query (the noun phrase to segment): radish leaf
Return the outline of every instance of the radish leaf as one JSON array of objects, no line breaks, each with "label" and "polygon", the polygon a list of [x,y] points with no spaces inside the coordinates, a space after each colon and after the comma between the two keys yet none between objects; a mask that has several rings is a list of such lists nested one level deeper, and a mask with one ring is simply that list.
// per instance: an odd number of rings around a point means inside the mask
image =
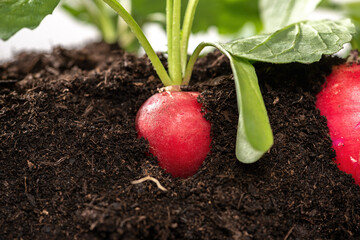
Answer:
[{"label": "radish leaf", "polygon": [[311,63],[319,60],[323,54],[333,54],[342,49],[343,45],[351,40],[355,30],[354,26],[349,19],[335,21],[326,20],[316,21],[306,21],[293,24],[286,27],[271,34],[262,34],[247,38],[241,39],[225,44],[220,44],[224,49],[233,55],[244,59],[274,63],[289,63],[294,62],[307,63]]},{"label": "radish leaf", "polygon": [[238,160],[244,163],[252,163],[258,161],[264,153],[268,151],[273,144],[273,136],[268,117],[264,103],[258,83],[258,81],[255,69],[248,61],[227,54],[230,60],[235,82],[239,115],[236,143],[236,155]]},{"label": "radish leaf", "polygon": [[322,0],[264,0],[260,0],[259,5],[261,18],[264,25],[264,32],[273,32],[281,28],[300,21],[306,20],[310,13],[312,13],[321,1]]},{"label": "radish leaf", "polygon": [[[229,58],[234,78],[237,97],[237,103],[239,115],[236,143],[236,156],[239,161],[245,163],[251,163],[255,162],[261,158],[263,154],[267,152],[273,144],[273,136],[270,124],[265,106],[259,86],[255,68],[245,59],[234,56],[224,49],[221,44],[209,43],[204,42],[199,45],[192,56],[190,57],[188,69],[192,69],[192,66],[195,62],[195,60],[202,50],[205,47],[209,46],[217,48],[225,55]],[[189,73],[186,78],[190,79],[190,70]]]},{"label": "radish leaf", "polygon": [[8,0],[4,1],[0,1],[0,39],[7,40],[14,34],[18,31],[23,28],[28,28],[33,29],[39,25],[42,20],[46,15],[51,14],[54,9],[58,4],[60,0],[49,0],[45,1],[41,0]]}]

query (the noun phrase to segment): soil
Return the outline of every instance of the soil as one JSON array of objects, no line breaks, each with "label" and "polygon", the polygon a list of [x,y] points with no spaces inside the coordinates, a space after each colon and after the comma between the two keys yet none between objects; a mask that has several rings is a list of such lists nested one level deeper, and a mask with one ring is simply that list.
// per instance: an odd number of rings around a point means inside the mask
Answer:
[{"label": "soil", "polygon": [[[264,63],[255,65],[274,134],[275,144],[258,162],[250,165],[243,164],[236,160],[234,151],[238,115],[233,79],[228,60],[218,52],[211,53],[197,62],[191,86],[184,89],[201,91],[203,104],[208,110],[206,116],[212,123],[212,150],[196,175],[186,179],[174,179],[159,168],[155,158],[146,154],[147,142],[137,138],[134,123],[136,112],[144,101],[158,90],[161,84],[148,59],[126,53],[114,46],[96,42],[78,50],[55,49],[52,53],[22,53],[14,61],[0,65],[0,239],[290,239],[360,239],[360,187],[354,184],[351,176],[339,171],[333,161],[334,155],[325,120],[315,107],[315,96],[324,81],[324,77],[339,60],[332,58],[323,58],[320,62],[309,65],[298,64],[274,65]],[[131,182],[147,176],[155,177],[167,191],[163,191],[152,180],[135,184]]]}]

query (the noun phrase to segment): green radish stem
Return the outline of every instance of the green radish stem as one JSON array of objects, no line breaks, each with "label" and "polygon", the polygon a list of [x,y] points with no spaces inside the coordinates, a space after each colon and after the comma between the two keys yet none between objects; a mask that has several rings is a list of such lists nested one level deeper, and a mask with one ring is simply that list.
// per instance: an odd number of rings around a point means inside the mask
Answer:
[{"label": "green radish stem", "polygon": [[210,46],[217,47],[210,43],[203,42],[199,44],[190,57],[187,65],[186,68],[183,81],[182,84],[184,85],[188,85],[191,78],[193,68],[196,61],[201,52],[205,47]]},{"label": "green radish stem", "polygon": [[197,48],[196,53],[195,52],[187,65],[187,56],[188,44],[195,13],[199,0],[189,0],[186,10],[182,29],[181,33],[181,0],[166,0],[166,26],[168,46],[168,65],[169,75],[166,71],[160,60],[139,26],[133,18],[117,0],[102,0],[106,3],[114,10],[118,13],[129,26],[141,44],[152,63],[160,79],[165,86],[188,85],[190,80],[192,70],[196,59],[204,46],[200,47],[201,49]]},{"label": "green radish stem", "polygon": [[[181,64],[181,49],[180,45],[181,39],[181,32],[180,28],[181,22],[181,0],[174,0],[173,2],[172,27],[172,37],[171,39],[172,43],[172,47],[173,48],[169,49],[169,53],[172,55],[173,61],[169,64],[173,64],[172,68],[171,66],[172,71],[170,71],[170,76],[175,86],[176,85],[180,85],[182,81]],[[166,23],[169,24],[171,23]]]},{"label": "green radish stem", "polygon": [[173,24],[172,25],[173,17],[173,0],[167,0],[166,5],[166,29],[167,35],[168,53],[168,70],[170,73],[173,72],[173,65],[174,67],[173,60],[173,53],[172,49],[173,47],[173,43],[172,39],[173,39],[172,35],[173,31],[172,32]]},{"label": "green radish stem", "polygon": [[[199,0],[190,0],[188,3],[184,18],[183,26],[182,30],[181,47],[181,62],[182,72],[183,78],[185,75],[186,66],[187,64],[188,44],[194,19],[195,13]],[[184,85],[184,80],[183,83]]]}]

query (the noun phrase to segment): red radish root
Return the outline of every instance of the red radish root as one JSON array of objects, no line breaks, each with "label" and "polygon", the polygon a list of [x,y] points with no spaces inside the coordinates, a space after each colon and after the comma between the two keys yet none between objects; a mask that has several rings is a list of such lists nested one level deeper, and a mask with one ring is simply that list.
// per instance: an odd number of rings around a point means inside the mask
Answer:
[{"label": "red radish root", "polygon": [[141,107],[136,116],[136,127],[139,137],[143,137],[148,140],[150,148],[150,153],[157,157],[160,166],[174,177],[188,177],[196,173],[208,154],[210,150],[211,139],[210,134],[210,124],[203,116],[201,109],[201,105],[197,100],[199,92],[162,92],[154,95],[147,100]]},{"label": "red radish root", "polygon": [[360,65],[353,64],[355,65],[343,65],[334,67],[332,72],[327,78],[322,90],[317,96],[317,100],[316,105],[322,115],[326,117],[330,135],[333,142],[333,147],[336,152],[336,162],[340,170],[344,171],[349,174],[351,174],[357,184],[360,184]]}]

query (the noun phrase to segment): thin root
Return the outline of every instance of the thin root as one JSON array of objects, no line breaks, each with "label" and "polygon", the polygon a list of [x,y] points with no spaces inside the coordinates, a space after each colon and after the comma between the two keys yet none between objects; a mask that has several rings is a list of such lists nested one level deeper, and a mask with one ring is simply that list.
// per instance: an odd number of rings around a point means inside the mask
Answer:
[{"label": "thin root", "polygon": [[160,190],[165,191],[167,191],[167,189],[163,187],[157,179],[149,176],[148,176],[141,178],[141,179],[130,182],[133,184],[139,184],[145,181],[149,180],[154,182]]}]

